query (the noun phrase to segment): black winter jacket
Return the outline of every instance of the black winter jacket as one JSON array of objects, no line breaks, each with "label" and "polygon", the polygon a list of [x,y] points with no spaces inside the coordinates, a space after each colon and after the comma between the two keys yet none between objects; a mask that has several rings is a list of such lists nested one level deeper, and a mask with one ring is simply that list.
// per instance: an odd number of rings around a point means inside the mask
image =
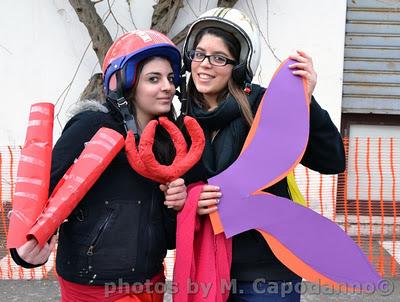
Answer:
[{"label": "black winter jacket", "polygon": [[[218,108],[219,112],[208,112],[198,107],[192,103],[192,113],[200,123],[206,135],[206,148],[202,158],[202,162],[208,178],[220,173],[234,162],[240,153],[249,130],[249,127],[236,108],[231,104],[237,101],[228,99],[219,104]],[[241,281],[251,281],[261,278],[265,280],[292,280],[298,277],[277,259],[260,233],[254,230],[250,230],[233,237],[233,256],[231,270],[231,278]],[[344,149],[341,137],[337,129],[331,120],[328,113],[320,107],[313,97],[310,106],[310,129],[308,145],[300,164],[324,174],[335,174],[345,171],[345,158]],[[265,88],[253,84],[252,91],[248,98],[254,115],[265,92]],[[266,191],[278,196],[285,197],[290,199],[287,181],[285,178],[266,190]],[[266,149],[269,143],[277,142],[265,142]]]},{"label": "black winter jacket", "polygon": [[[57,273],[66,280],[82,284],[102,285],[107,282],[117,282],[121,280],[129,283],[142,282],[163,271],[163,262],[167,249],[175,248],[176,214],[174,210],[166,208],[163,203],[164,195],[159,189],[158,184],[137,174],[130,166],[127,159],[123,148],[90,190],[84,197],[65,222],[60,226],[56,262]],[[86,142],[102,127],[107,127],[117,131],[125,136],[125,132],[121,121],[116,114],[91,111],[84,111],[74,116],[66,125],[60,138],[55,145],[52,156],[51,181],[51,191],[82,151]],[[18,264],[28,267],[32,267],[21,260],[13,249],[12,256]]]}]

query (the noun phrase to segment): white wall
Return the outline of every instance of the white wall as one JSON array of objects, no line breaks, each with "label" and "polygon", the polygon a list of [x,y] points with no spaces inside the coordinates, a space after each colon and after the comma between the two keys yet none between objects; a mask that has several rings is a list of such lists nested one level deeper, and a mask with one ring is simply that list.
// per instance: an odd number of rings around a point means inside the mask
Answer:
[{"label": "white wall", "polygon": [[[85,50],[90,40],[87,32],[66,0],[39,0],[21,1],[1,0],[0,5],[0,64],[2,72],[0,76],[1,97],[0,122],[0,145],[23,143],[30,104],[37,101],[49,101],[54,103],[60,98],[55,110],[60,112],[60,121],[63,126],[66,119],[66,111],[77,99],[93,72],[99,72],[96,56],[90,46],[85,55]],[[290,53],[299,48],[308,52],[313,56],[319,77],[315,94],[319,102],[328,109],[337,125],[340,121],[346,0],[327,0],[322,2],[317,0],[298,1],[294,0],[266,1],[244,1],[240,0],[236,7],[243,10],[258,23],[276,54],[281,60],[286,58]],[[172,36],[203,12],[215,6],[217,1],[184,0],[184,7],[179,14],[180,22],[173,27],[171,32]],[[149,28],[151,21],[152,7],[155,1],[130,1],[132,8],[132,16],[138,28]],[[262,45],[264,51],[257,81],[266,85],[279,63],[273,56],[264,41]],[[115,0],[113,6],[114,12],[122,26],[128,30],[134,29],[129,13],[126,0]],[[122,30],[117,28],[113,19],[109,16],[106,23],[113,37],[121,34]],[[96,6],[101,16],[105,15],[108,8],[106,0]],[[77,72],[67,96],[62,94]],[[55,136],[59,135],[62,126],[55,125]],[[82,65],[78,65],[83,56]]]}]

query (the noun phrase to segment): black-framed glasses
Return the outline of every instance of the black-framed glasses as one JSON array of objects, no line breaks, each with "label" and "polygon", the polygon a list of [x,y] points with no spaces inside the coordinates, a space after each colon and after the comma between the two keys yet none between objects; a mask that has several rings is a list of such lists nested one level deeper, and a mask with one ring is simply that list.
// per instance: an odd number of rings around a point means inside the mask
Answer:
[{"label": "black-framed glasses", "polygon": [[202,62],[205,60],[204,59],[208,58],[210,64],[216,66],[224,66],[228,64],[236,65],[236,61],[232,60],[221,55],[207,55],[203,52],[194,50],[189,51],[189,56],[192,61],[198,62]]}]

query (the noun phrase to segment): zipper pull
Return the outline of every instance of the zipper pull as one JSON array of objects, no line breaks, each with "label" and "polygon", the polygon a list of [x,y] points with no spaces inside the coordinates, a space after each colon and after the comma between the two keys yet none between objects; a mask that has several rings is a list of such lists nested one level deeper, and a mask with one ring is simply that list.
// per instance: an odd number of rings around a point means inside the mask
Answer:
[{"label": "zipper pull", "polygon": [[94,246],[92,245],[91,245],[88,250],[87,253],[88,256],[92,256],[93,254],[93,250]]}]

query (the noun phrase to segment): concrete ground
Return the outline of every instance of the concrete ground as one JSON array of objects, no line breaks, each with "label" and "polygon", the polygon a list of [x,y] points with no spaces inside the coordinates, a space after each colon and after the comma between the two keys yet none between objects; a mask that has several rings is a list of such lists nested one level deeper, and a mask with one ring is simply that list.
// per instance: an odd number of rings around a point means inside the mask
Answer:
[{"label": "concrete ground", "polygon": [[[5,280],[0,282],[0,301],[14,302],[30,302],[59,301],[60,297],[58,285],[58,281],[48,280],[22,281],[11,281]],[[389,288],[388,292],[384,293],[352,294],[333,293],[305,282],[302,291],[306,292],[302,296],[302,302],[331,302],[335,301],[370,302],[396,302],[400,301],[400,278],[389,279]],[[167,295],[164,301],[172,301],[171,297]]]}]

